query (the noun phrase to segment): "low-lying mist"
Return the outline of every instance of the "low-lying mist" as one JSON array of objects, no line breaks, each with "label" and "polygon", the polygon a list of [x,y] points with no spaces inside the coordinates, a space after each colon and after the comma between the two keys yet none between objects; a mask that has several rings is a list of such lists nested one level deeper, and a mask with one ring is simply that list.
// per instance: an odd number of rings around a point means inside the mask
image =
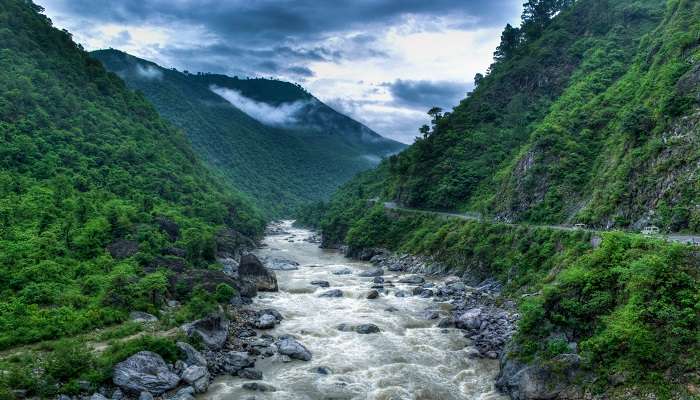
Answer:
[{"label": "low-lying mist", "polygon": [[279,127],[287,127],[295,125],[299,122],[298,115],[302,108],[309,104],[309,101],[301,100],[290,103],[283,103],[277,106],[254,100],[243,95],[239,91],[212,85],[209,89],[248,115],[264,124]]}]

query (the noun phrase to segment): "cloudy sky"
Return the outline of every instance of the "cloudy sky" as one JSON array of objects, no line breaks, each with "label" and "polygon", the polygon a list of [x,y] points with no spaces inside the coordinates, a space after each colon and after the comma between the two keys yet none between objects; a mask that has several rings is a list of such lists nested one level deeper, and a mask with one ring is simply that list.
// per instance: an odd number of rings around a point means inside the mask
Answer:
[{"label": "cloudy sky", "polygon": [[408,143],[412,142],[419,126],[427,121],[426,110],[434,105],[450,110],[472,88],[474,75],[487,69],[505,23],[518,24],[522,0],[168,0],[36,0],[58,27],[68,29],[87,50],[112,47],[155,62],[163,66],[196,72],[211,72],[242,76],[275,77],[300,83],[324,102],[362,122],[381,134]]}]

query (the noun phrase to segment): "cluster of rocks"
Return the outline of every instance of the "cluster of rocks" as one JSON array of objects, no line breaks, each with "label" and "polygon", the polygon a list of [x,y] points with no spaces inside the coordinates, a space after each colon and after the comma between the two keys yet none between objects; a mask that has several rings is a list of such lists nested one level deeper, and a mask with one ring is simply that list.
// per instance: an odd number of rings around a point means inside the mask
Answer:
[{"label": "cluster of rocks", "polygon": [[[113,377],[114,387],[102,387],[89,400],[126,400],[131,399],[150,400],[155,397],[171,400],[193,400],[198,393],[205,393],[214,377],[225,374],[238,376],[243,379],[256,381],[264,379],[262,372],[254,368],[257,358],[277,357],[281,362],[290,362],[294,360],[308,361],[312,359],[312,353],[295,338],[289,335],[276,337],[266,334],[259,334],[257,330],[272,329],[284,319],[277,310],[271,309],[255,310],[241,309],[235,320],[230,320],[221,312],[182,326],[181,330],[194,341],[202,343],[203,348],[201,352],[186,342],[178,342],[177,346],[181,352],[181,358],[172,364],[167,363],[160,355],[149,351],[140,351],[114,366]],[[254,391],[273,391],[277,389],[272,386],[261,382],[250,382],[242,385],[246,389]],[[74,400],[66,395],[58,400]],[[140,314],[133,317],[148,318]]]},{"label": "cluster of rocks", "polygon": [[425,298],[433,298],[434,302],[451,303],[453,308],[449,316],[441,318],[438,311],[430,307],[423,312],[424,319],[439,319],[437,326],[443,328],[455,327],[465,331],[465,337],[469,338],[474,348],[469,356],[496,359],[504,354],[506,346],[515,332],[518,318],[515,302],[504,300],[500,295],[501,285],[493,280],[487,280],[473,286],[467,285],[475,280],[465,277],[449,276],[437,285],[426,281],[422,274],[442,275],[447,269],[442,265],[426,257],[406,255],[395,255],[385,250],[377,249],[364,249],[345,252],[352,256],[369,261],[375,266],[359,275],[374,278],[367,298],[371,299],[379,297],[379,293],[388,294],[394,283],[384,277],[384,271],[413,273],[397,278],[396,283],[408,285],[409,289],[399,289],[392,291],[395,297],[419,296]]}]

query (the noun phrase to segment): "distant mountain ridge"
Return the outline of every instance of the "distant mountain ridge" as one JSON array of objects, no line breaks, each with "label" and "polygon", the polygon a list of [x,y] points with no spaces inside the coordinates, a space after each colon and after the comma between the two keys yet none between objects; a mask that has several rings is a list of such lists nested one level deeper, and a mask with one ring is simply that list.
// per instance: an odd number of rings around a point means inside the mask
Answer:
[{"label": "distant mountain ridge", "polygon": [[269,216],[287,215],[299,204],[326,199],[340,185],[359,172],[372,167],[383,158],[401,151],[405,145],[383,137],[360,123],[330,108],[301,87],[292,83],[261,78],[243,79],[214,74],[191,74],[161,67],[157,64],[111,49],[92,52],[92,56],[101,61],[107,69],[119,75],[131,88],[143,92],[163,116],[185,132],[197,153],[214,169],[229,180],[233,185],[254,198]]}]

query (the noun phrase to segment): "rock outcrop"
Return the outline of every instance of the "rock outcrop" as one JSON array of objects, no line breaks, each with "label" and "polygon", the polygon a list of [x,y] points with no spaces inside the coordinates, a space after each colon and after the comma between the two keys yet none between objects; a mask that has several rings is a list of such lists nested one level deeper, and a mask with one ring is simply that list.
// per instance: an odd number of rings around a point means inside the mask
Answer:
[{"label": "rock outcrop", "polygon": [[133,355],[124,361],[115,365],[113,372],[113,380],[114,384],[126,392],[135,394],[139,394],[145,391],[157,395],[176,387],[180,381],[180,377],[170,370],[161,356],[155,353],[147,351],[142,351]]},{"label": "rock outcrop", "polygon": [[255,255],[247,254],[241,257],[238,267],[238,274],[240,279],[253,283],[258,291],[277,291],[278,287],[277,280],[274,272],[265,268],[260,260]]}]

